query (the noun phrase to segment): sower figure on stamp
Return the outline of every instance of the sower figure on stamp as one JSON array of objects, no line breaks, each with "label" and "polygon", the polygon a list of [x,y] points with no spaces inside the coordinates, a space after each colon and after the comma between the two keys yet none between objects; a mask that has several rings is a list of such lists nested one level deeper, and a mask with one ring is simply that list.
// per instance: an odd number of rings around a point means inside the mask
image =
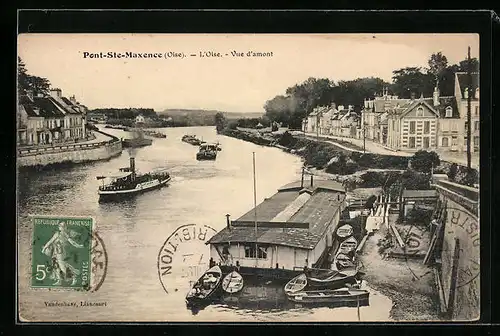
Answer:
[{"label": "sower figure on stamp", "polygon": [[68,279],[68,270],[70,274],[69,278],[72,280],[71,285],[75,285],[77,281],[77,275],[81,272],[66,261],[66,252],[68,243],[77,248],[82,248],[84,246],[74,241],[70,236],[76,234],[72,231],[68,231],[64,222],[60,222],[59,225],[58,230],[47,243],[43,246],[42,251],[44,254],[51,257],[54,267],[51,277],[57,281],[53,285],[61,285],[64,276],[64,280]]}]

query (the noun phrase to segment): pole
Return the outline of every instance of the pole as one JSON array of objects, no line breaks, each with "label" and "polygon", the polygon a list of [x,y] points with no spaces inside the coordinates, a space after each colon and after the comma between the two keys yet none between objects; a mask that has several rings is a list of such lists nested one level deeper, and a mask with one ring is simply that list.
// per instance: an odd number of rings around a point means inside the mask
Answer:
[{"label": "pole", "polygon": [[366,129],[364,124],[363,127],[363,153],[366,153]]},{"label": "pole", "polygon": [[468,48],[468,58],[467,75],[468,83],[467,87],[468,92],[467,99],[467,162],[468,174],[470,173],[471,167],[471,97],[473,93],[472,90],[472,83],[471,66],[470,49],[470,45]]},{"label": "pole", "polygon": [[320,118],[319,116],[319,112],[318,112],[316,120],[316,126],[317,140],[319,140],[319,122]]},{"label": "pole", "polygon": [[256,182],[255,163],[255,152],[253,152],[253,182],[254,202],[254,214],[255,234],[256,254],[256,264],[257,266],[258,257],[257,232],[257,214],[256,205],[257,207],[256,200]]}]

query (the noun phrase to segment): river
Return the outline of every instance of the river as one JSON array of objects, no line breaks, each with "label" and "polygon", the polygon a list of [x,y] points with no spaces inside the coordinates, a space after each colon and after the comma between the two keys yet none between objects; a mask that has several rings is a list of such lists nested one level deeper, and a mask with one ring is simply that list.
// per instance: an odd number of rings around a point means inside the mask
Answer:
[{"label": "river", "polygon": [[[177,227],[187,224],[207,225],[219,231],[226,225],[226,213],[235,219],[253,207],[252,152],[255,152],[257,203],[274,194],[281,185],[300,179],[301,159],[275,148],[263,147],[237,139],[217,135],[214,127],[158,129],[168,135],[166,139],[154,139],[153,145],[139,149],[132,153],[125,151],[119,156],[110,160],[57,168],[40,172],[20,172],[18,182],[18,296],[20,315],[26,321],[163,321],[167,322],[182,321],[242,322],[261,321],[273,322],[368,321],[388,321],[392,302],[386,297],[371,289],[369,306],[357,308],[302,307],[283,303],[279,288],[258,286],[246,292],[255,299],[235,304],[221,303],[211,305],[196,313],[187,309],[184,302],[185,289],[165,293],[158,276],[157,259],[161,246]],[[32,226],[28,215],[59,215],[92,216],[95,221],[95,226],[106,247],[109,261],[106,278],[97,292],[63,291],[30,288]],[[129,164],[129,154],[135,155],[137,169],[143,172],[165,166],[173,177],[168,187],[146,193],[129,200],[117,203],[99,203],[97,189],[100,183],[96,176],[115,172]],[[183,134],[195,134],[207,141],[220,141],[222,149],[215,161],[195,161],[196,147],[180,141]],[[104,307],[46,307],[48,301],[92,301],[107,302]],[[129,133],[120,130],[102,129],[119,137],[130,137]]]}]

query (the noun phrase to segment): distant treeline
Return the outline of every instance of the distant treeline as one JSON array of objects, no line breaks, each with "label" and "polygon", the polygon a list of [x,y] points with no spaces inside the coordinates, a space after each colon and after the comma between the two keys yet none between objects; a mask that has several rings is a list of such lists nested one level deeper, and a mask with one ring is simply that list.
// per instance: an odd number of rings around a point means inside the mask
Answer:
[{"label": "distant treeline", "polygon": [[439,52],[431,55],[428,61],[428,67],[424,68],[418,67],[407,67],[394,70],[391,84],[377,77],[360,78],[346,81],[336,81],[326,78],[309,78],[303,82],[287,88],[284,93],[276,96],[265,103],[264,108],[270,120],[279,122],[293,129],[301,129],[302,119],[318,106],[327,106],[333,103],[346,106],[353,105],[355,111],[359,113],[364,105],[364,99],[371,99],[381,94],[384,88],[388,89],[389,93],[403,98],[418,97],[432,97],[435,86],[439,87],[441,96],[452,96],[454,92],[454,78],[456,72],[465,72],[469,69],[474,72],[479,70],[479,59],[473,58],[469,64],[467,60],[461,61],[457,64],[448,65],[448,59]]},{"label": "distant treeline", "polygon": [[91,113],[105,114],[109,119],[133,119],[139,115],[153,119],[158,119],[157,113],[151,108],[99,108],[88,111]]}]

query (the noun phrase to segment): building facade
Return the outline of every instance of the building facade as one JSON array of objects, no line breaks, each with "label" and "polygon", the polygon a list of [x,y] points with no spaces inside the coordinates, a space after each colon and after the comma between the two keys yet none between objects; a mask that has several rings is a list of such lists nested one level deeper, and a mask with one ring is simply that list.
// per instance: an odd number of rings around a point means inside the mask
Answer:
[{"label": "building facade", "polygon": [[471,91],[469,94],[467,74],[462,72],[457,72],[455,75],[455,97],[459,115],[461,122],[458,136],[459,138],[457,151],[467,151],[467,114],[468,96],[471,95],[471,151],[475,152],[479,151],[480,139],[480,129],[479,84],[479,73],[471,73]]},{"label": "building facade", "polygon": [[413,100],[401,106],[389,110],[387,117],[388,130],[387,135],[387,146],[394,150],[415,151],[436,149],[437,145],[437,128],[439,115],[435,108],[423,98],[417,100]]},{"label": "building facade", "polygon": [[52,89],[49,95],[38,94],[35,97],[30,90],[26,95],[19,97],[19,101],[17,115],[17,141],[19,145],[47,145],[75,141],[86,138],[87,134],[84,107],[62,96],[61,89]]}]

